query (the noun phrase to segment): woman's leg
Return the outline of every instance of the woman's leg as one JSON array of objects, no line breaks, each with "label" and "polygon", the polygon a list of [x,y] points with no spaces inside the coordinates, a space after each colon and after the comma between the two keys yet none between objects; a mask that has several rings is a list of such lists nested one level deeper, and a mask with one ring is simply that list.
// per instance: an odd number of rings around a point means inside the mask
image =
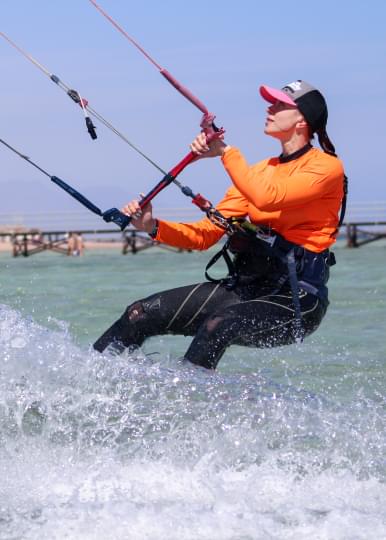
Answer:
[{"label": "woman's leg", "polygon": [[[227,347],[234,344],[263,348],[283,345],[295,342],[297,330],[294,310],[291,292],[265,296],[228,306],[225,310],[221,309],[217,310],[206,319],[200,327],[185,355],[185,359],[209,369],[215,369]],[[326,307],[317,297],[301,290],[300,297],[303,335],[309,335],[317,328],[325,313]]]}]

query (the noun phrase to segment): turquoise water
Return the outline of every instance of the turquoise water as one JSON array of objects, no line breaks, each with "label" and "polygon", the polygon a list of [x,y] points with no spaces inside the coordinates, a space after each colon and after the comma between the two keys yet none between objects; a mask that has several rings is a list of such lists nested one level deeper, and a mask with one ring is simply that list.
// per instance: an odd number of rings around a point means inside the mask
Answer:
[{"label": "turquoise water", "polygon": [[310,539],[353,540],[386,539],[386,355],[385,332],[386,308],[386,247],[380,243],[354,250],[336,248],[338,263],[331,271],[329,311],[319,330],[302,344],[263,351],[231,346],[214,374],[179,363],[190,338],[170,336],[148,340],[140,353],[113,358],[95,353],[89,345],[136,299],[159,290],[202,280],[208,253],[171,253],[156,249],[123,257],[118,251],[88,252],[81,259],[46,253],[23,259],[0,253],[0,539],[234,539]]}]

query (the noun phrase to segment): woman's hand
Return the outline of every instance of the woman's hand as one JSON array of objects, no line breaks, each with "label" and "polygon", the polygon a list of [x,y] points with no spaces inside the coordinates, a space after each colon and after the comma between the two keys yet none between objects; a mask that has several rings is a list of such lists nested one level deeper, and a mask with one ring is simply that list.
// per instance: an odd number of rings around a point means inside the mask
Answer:
[{"label": "woman's hand", "polygon": [[[155,228],[156,221],[153,217],[152,212],[152,206],[150,202],[142,209],[140,208],[138,200],[134,199],[121,209],[122,213],[132,218],[132,223],[135,228],[142,231],[149,233]],[[139,196],[143,197],[144,193]]]},{"label": "woman's hand", "polygon": [[223,135],[213,140],[208,144],[205,133],[201,132],[194,140],[190,146],[191,151],[199,157],[197,158],[204,158],[222,156],[226,149],[230,147],[223,141]]}]

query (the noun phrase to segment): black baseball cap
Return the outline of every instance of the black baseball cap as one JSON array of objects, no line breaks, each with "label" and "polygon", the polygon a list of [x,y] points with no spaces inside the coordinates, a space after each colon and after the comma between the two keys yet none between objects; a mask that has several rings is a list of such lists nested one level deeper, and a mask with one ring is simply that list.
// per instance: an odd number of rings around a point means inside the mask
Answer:
[{"label": "black baseball cap", "polygon": [[280,90],[264,85],[260,86],[260,94],[268,102],[273,103],[280,101],[297,107],[304,117],[311,129],[313,133],[326,128],[328,113],[326,101],[320,91],[308,83],[302,80],[297,80],[285,86]]}]

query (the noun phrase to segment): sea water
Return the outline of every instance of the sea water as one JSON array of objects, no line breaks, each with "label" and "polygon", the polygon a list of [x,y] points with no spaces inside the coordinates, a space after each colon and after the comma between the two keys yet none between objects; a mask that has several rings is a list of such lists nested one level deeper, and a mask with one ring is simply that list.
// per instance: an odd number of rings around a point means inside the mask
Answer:
[{"label": "sea water", "polygon": [[14,259],[8,254],[0,254],[0,539],[52,539],[282,540],[386,540],[386,247],[380,243],[354,250],[336,248],[338,264],[331,270],[329,310],[318,331],[299,345],[264,350],[230,347],[214,373],[179,361],[191,338],[167,336],[151,338],[138,353],[113,357],[94,352],[90,345],[120,314],[129,303],[159,290],[200,281],[209,253],[171,253],[155,248],[136,255],[123,256],[117,251],[91,251],[79,258],[50,253]]}]

